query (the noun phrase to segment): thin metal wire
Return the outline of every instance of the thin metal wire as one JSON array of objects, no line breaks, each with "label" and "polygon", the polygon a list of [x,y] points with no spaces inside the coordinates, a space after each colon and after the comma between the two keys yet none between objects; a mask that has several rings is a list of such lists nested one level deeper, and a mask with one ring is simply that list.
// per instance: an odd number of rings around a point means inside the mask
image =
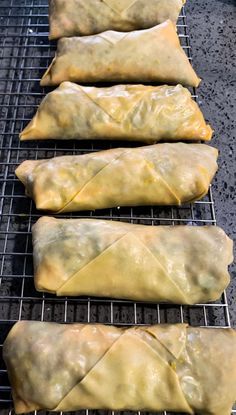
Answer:
[{"label": "thin metal wire", "polygon": [[[14,170],[24,159],[41,159],[66,154],[81,154],[116,147],[118,143],[90,142],[44,142],[20,143],[18,137],[19,133],[32,117],[41,100],[47,91],[39,87],[39,80],[55,53],[55,43],[49,44],[47,37],[48,35],[47,0],[10,0],[1,0],[0,9],[1,26],[0,31],[0,132],[0,303],[0,404],[8,408],[12,405],[10,390],[6,369],[1,358],[2,346],[5,337],[13,324],[20,319],[32,319],[44,321],[73,322],[100,322],[122,326],[185,322],[193,325],[213,327],[230,327],[230,319],[226,292],[217,303],[191,305],[191,307],[107,299],[95,298],[60,298],[47,294],[35,292],[33,282],[32,252],[31,239],[31,227],[40,216],[32,201],[25,196],[23,187],[15,177]],[[121,220],[133,223],[143,223],[151,225],[165,224],[170,225],[182,224],[203,225],[216,224],[213,195],[211,188],[208,196],[193,205],[175,208],[149,207],[110,209],[94,212],[82,212],[59,216],[63,218],[91,218]],[[177,24],[181,43],[191,61],[191,47],[184,7]],[[192,88],[191,92],[194,99],[198,98],[196,90]],[[122,146],[129,146],[133,144],[122,143]]]}]

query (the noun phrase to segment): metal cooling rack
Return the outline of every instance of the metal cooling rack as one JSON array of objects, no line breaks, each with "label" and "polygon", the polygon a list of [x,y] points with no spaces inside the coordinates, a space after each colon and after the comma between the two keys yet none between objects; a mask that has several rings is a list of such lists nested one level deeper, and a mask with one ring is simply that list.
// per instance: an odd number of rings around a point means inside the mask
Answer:
[{"label": "metal cooling rack", "polygon": [[[112,323],[118,325],[135,325],[186,322],[192,325],[219,327],[230,327],[230,321],[227,298],[225,292],[218,303],[196,305],[192,307],[150,304],[139,302],[85,298],[57,298],[51,295],[37,293],[34,288],[33,280],[31,228],[39,216],[32,201],[24,195],[24,189],[13,173],[17,165],[26,159],[50,158],[56,155],[79,154],[104,149],[111,145],[106,142],[91,143],[87,142],[33,142],[19,143],[18,134],[32,117],[46,92],[40,88],[39,81],[55,52],[55,44],[48,45],[48,15],[47,0],[1,0],[0,9],[0,140],[0,212],[1,216],[0,227],[0,403],[1,414],[11,414],[12,402],[10,388],[5,367],[1,357],[2,344],[11,327],[17,320],[28,319],[63,322],[93,322]],[[143,223],[151,225],[170,224],[215,225],[216,221],[212,194],[212,190],[202,201],[182,207],[159,208],[155,207],[109,209],[97,212],[64,215],[60,217],[89,217],[127,221],[131,223]],[[178,22],[178,30],[182,45],[191,61],[191,48],[184,8]],[[193,97],[197,99],[196,91],[192,90]],[[80,411],[87,415],[89,411]],[[127,146],[126,142],[118,145]]]}]

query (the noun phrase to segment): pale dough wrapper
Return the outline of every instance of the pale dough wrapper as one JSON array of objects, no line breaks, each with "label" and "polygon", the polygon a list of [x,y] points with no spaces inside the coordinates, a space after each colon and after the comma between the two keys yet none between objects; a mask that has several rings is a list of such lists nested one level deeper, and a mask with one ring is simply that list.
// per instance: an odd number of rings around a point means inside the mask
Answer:
[{"label": "pale dough wrapper", "polygon": [[80,324],[62,325],[54,323],[23,321],[16,324],[10,332],[3,346],[3,356],[6,363],[11,384],[16,414],[37,410],[70,411],[85,409],[146,411],[151,412],[173,411],[191,414],[230,415],[236,396],[236,332],[231,329],[216,329],[189,327],[185,324],[144,326],[127,328],[117,328],[112,326]]},{"label": "pale dough wrapper", "polygon": [[32,160],[24,161],[16,170],[16,175],[25,186],[26,192],[35,202],[37,209],[52,211],[56,213],[99,209],[122,206],[163,205],[179,205],[200,199],[206,195],[210,184],[217,170],[217,158],[218,152],[215,148],[202,144],[166,143],[136,148],[119,148],[76,156],[63,156],[45,160]]},{"label": "pale dough wrapper", "polygon": [[154,82],[172,84],[181,84],[196,87],[199,85],[200,81],[180,44],[175,25],[169,20],[161,24],[150,29],[140,31],[124,32],[107,31],[97,35],[81,37],[62,38],[58,42],[56,55],[41,81],[41,86],[58,85],[64,81],[69,81],[82,83],[103,82],[113,81],[114,82],[132,82],[136,83],[145,82]]},{"label": "pale dough wrapper", "polygon": [[119,222],[88,219],[56,219],[49,217],[41,217],[33,227],[33,247],[35,282],[35,286],[37,290],[68,296],[86,295],[90,296],[118,298],[141,301],[168,302],[179,304],[189,304],[204,303],[217,300],[229,283],[230,279],[227,267],[233,260],[233,244],[221,228],[213,226],[153,226],[135,225]]},{"label": "pale dough wrapper", "polygon": [[73,36],[91,35],[108,30],[127,31],[150,28],[169,19],[176,23],[180,12],[185,0],[92,0],[49,0],[49,22],[50,28],[49,39],[55,39]]},{"label": "pale dough wrapper", "polygon": [[172,86],[119,85],[107,88],[85,87],[68,82],[64,82],[58,88],[47,95],[42,101],[34,118],[22,132],[20,136],[21,140],[42,139],[121,139],[131,141],[142,141],[148,143],[154,143],[161,140],[175,141],[186,140],[210,140],[212,136],[212,129],[206,122],[196,102],[192,99],[189,90],[180,85]]}]

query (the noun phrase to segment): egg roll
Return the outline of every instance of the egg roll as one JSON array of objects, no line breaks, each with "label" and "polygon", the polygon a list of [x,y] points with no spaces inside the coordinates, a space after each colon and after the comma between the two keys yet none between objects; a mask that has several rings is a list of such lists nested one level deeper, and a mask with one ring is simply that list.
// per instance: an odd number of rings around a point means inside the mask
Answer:
[{"label": "egg roll", "polygon": [[51,211],[57,213],[100,209],[123,206],[156,205],[179,205],[200,199],[206,195],[210,184],[217,169],[217,158],[218,152],[215,148],[202,144],[166,143],[136,148],[119,148],[76,156],[64,156],[43,160],[26,160],[16,170],[16,175],[25,186],[27,195],[31,197],[35,202],[37,209]]},{"label": "egg roll", "polygon": [[180,12],[185,0],[101,0],[49,0],[49,24],[50,28],[49,39],[74,36],[91,35],[108,30],[126,31],[126,32],[139,29],[144,29],[152,27],[169,19],[176,23]]},{"label": "egg roll", "polygon": [[81,83],[106,82],[132,82],[136,83],[145,82],[154,82],[172,84],[181,84],[196,87],[199,85],[200,81],[180,44],[175,25],[169,20],[150,29],[130,32],[121,32],[111,31],[103,32],[97,35],[81,37],[61,38],[58,42],[56,55],[46,72],[41,80],[41,86],[49,86],[58,85],[64,81],[69,81]]},{"label": "egg roll", "polygon": [[232,406],[236,399],[236,331],[232,329],[215,329],[190,327],[185,324],[144,326],[125,328],[118,328],[113,326],[81,324],[63,324],[29,321],[20,321],[12,328],[3,346],[3,354],[11,384],[15,410],[17,414],[39,410],[61,411],[65,412],[85,409],[146,411],[151,412],[171,411],[191,414],[230,415]]},{"label": "egg roll", "polygon": [[55,90],[49,93],[42,101],[34,118],[22,132],[20,136],[20,140],[43,139],[104,139],[108,140],[115,139],[142,141],[148,143],[153,143],[165,139],[169,141],[192,140],[210,140],[212,136],[212,129],[205,121],[200,109],[188,90],[180,85],[174,86],[167,86],[119,85],[107,88],[85,87],[68,82],[64,82]]},{"label": "egg roll", "polygon": [[154,226],[136,225],[127,223],[90,219],[57,219],[50,217],[41,217],[32,228],[33,243],[34,275],[35,286],[37,290],[56,294],[60,296],[89,296],[118,298],[140,301],[165,302],[180,304],[189,304],[204,303],[217,300],[229,283],[230,279],[227,267],[233,261],[232,242],[221,228],[213,226]]}]

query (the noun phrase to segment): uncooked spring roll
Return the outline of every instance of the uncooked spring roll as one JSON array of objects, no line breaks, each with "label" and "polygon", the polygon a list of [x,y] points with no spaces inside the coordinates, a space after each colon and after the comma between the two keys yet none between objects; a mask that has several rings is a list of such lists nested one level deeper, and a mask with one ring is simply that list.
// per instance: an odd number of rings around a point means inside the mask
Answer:
[{"label": "uncooked spring roll", "polygon": [[83,35],[91,35],[102,32],[107,30],[128,31],[139,29],[143,29],[152,27],[169,19],[176,23],[181,9],[186,0],[101,0],[49,0],[49,22],[50,28],[49,39],[56,39],[64,37]]},{"label": "uncooked spring roll", "polygon": [[233,261],[232,242],[220,228],[213,226],[154,226],[134,225],[127,223],[88,219],[56,219],[49,217],[43,217],[32,227],[35,280],[36,290],[49,292],[67,296],[86,295],[90,296],[119,298],[140,301],[167,302],[182,304],[191,304],[202,303],[217,300],[229,283],[230,279],[227,267]]},{"label": "uncooked spring roll", "polygon": [[122,206],[157,205],[179,205],[201,199],[206,193],[217,169],[217,156],[218,152],[215,148],[202,144],[166,143],[138,148],[119,148],[76,156],[63,156],[45,160],[29,160],[22,163],[16,170],[16,175],[25,186],[27,195],[33,198],[38,209],[52,211],[57,213],[84,210],[91,210]]},{"label": "uncooked spring roll", "polygon": [[33,119],[20,135],[21,140],[40,139],[117,139],[141,141],[151,143],[163,140],[175,141],[186,140],[210,140],[212,136],[212,129],[206,122],[196,102],[192,99],[189,91],[180,85],[174,86],[161,86],[157,87],[138,85],[119,85],[108,88],[85,87],[68,82],[64,82],[58,88],[47,95],[40,105],[36,114]]},{"label": "uncooked spring roll", "polygon": [[3,353],[12,387],[12,392],[16,414],[37,410],[70,411],[83,409],[126,410],[155,412],[170,411],[192,414],[230,415],[232,406],[236,399],[236,332],[232,329],[216,329],[189,327],[184,324],[144,326],[127,328],[99,325],[75,324],[70,325],[29,321],[21,321],[16,324],[10,332],[3,346]]},{"label": "uncooked spring roll", "polygon": [[170,20],[150,29],[140,31],[128,32],[122,32],[108,31],[92,36],[63,38],[58,41],[56,56],[41,80],[41,86],[59,85],[62,81],[69,81],[82,83],[106,81],[129,82],[154,82],[172,84],[181,84],[195,87],[199,85],[200,80],[197,76],[181,46],[174,24]]}]

